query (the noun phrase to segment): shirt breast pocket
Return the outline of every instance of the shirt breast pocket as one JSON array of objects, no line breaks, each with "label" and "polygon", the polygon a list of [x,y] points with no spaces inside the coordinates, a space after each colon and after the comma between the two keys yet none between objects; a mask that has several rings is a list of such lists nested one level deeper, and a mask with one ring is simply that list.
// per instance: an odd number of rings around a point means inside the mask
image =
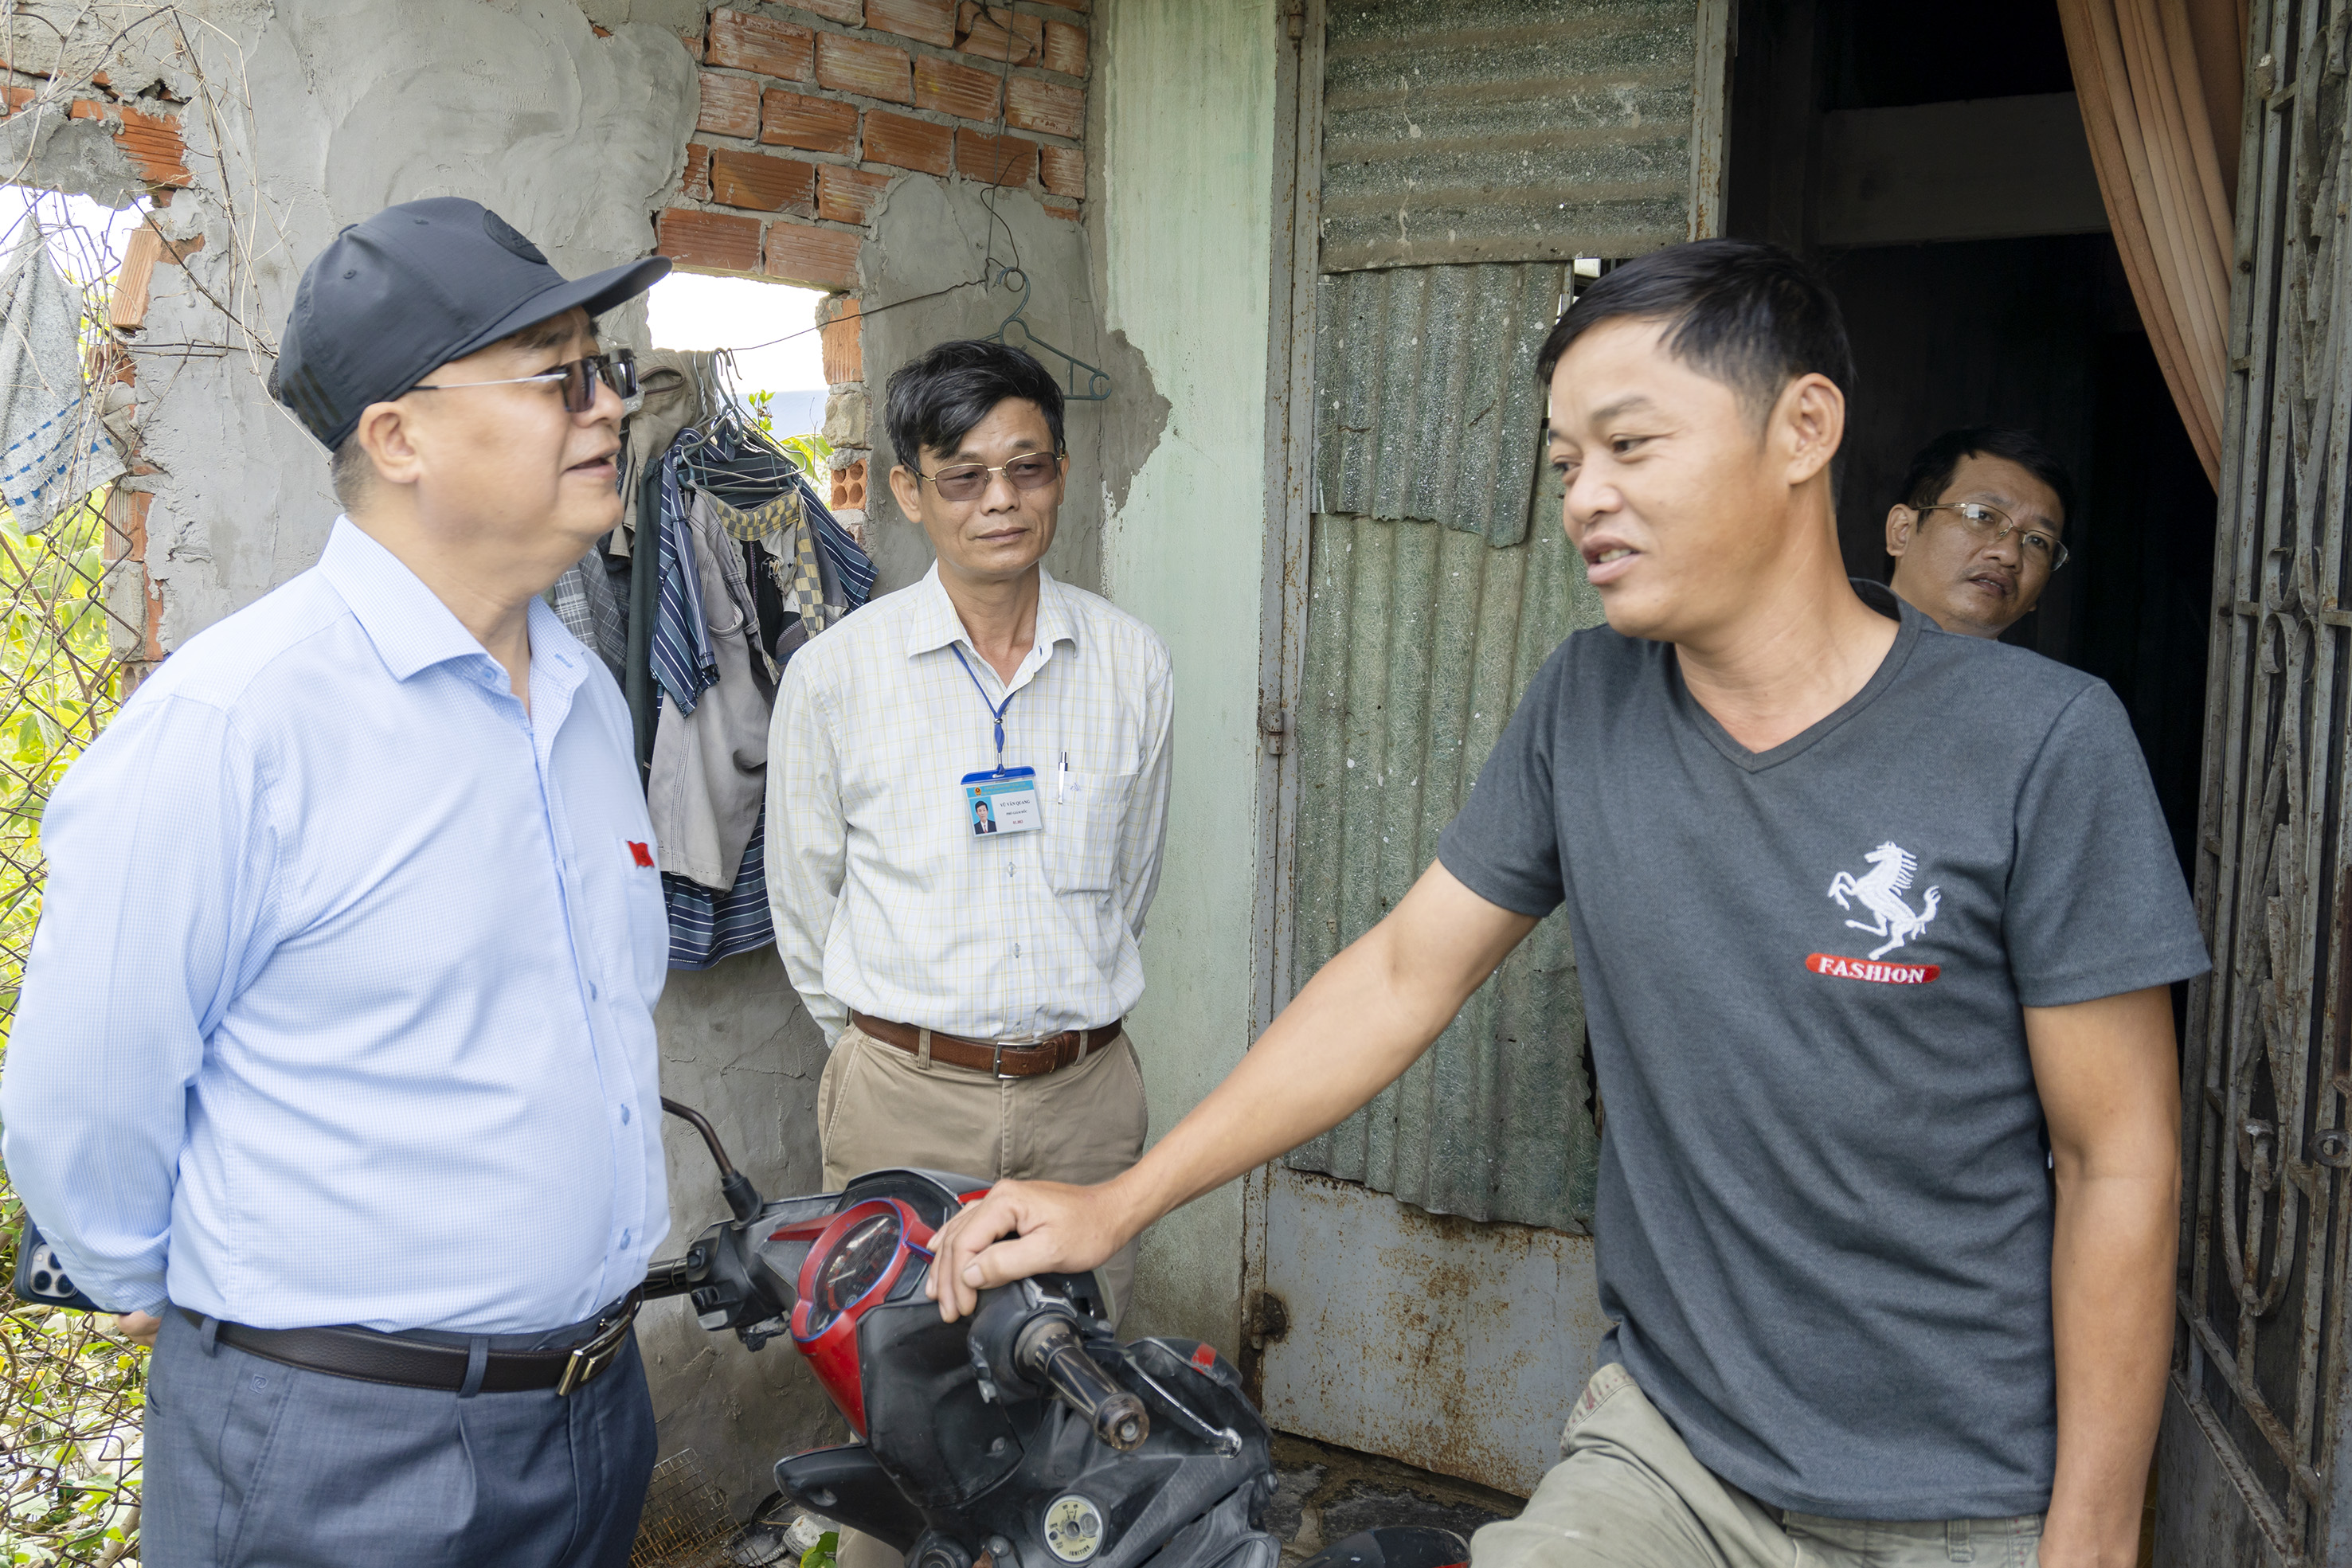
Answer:
[{"label": "shirt breast pocket", "polygon": [[1112,888],[1120,834],[1136,780],[1135,773],[1072,773],[1062,787],[1062,800],[1045,801],[1045,826],[1042,849],[1046,883],[1056,894],[1108,894]]},{"label": "shirt breast pocket", "polygon": [[[659,871],[656,866],[632,863],[622,873],[627,928],[628,951],[638,989],[649,1005],[660,995],[667,976],[668,930],[667,902]],[[634,855],[643,841],[626,842],[624,847]]]}]

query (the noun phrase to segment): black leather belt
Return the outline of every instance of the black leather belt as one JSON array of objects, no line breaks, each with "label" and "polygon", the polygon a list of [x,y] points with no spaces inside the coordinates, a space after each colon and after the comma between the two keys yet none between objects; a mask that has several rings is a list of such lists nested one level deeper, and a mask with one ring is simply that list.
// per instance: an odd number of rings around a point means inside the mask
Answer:
[{"label": "black leather belt", "polygon": [[[471,1354],[467,1348],[350,1326],[261,1329],[223,1321],[215,1324],[216,1342],[283,1364],[354,1380],[456,1393],[465,1388]],[[591,1336],[574,1346],[541,1351],[488,1351],[478,1389],[488,1394],[551,1389],[565,1396],[593,1381],[613,1364],[628,1339],[642,1295],[633,1291],[614,1312],[599,1320]],[[182,1314],[201,1330],[205,1318],[183,1308]]]}]

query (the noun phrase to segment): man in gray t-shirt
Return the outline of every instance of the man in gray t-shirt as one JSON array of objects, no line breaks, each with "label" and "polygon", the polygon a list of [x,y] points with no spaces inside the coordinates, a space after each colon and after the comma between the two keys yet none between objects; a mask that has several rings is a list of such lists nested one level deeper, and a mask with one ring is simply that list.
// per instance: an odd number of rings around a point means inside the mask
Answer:
[{"label": "man in gray t-shirt", "polygon": [[1601,1359],[1620,1361],[1709,1469],[1748,1493],[1801,1511],[1901,1520],[2038,1514],[2047,1505],[2054,1460],[2051,1191],[2022,1007],[2057,1007],[2165,984],[2207,967],[2166,830],[2122,706],[2102,683],[2028,652],[1947,633],[1876,583],[1856,588],[1900,630],[1863,690],[1800,735],[1759,753],[1740,747],[1677,680],[1673,648],[1599,628],[1570,637],[1535,677],[1437,856],[1463,885],[1500,907],[1539,917],[1568,903],[1597,1072],[1608,1110],[1595,1212],[1603,1312],[1618,1324]]},{"label": "man in gray t-shirt", "polygon": [[1164,1212],[1339,1122],[1403,1071],[1542,915],[1568,905],[1606,1121],[1595,1220],[1603,1308],[1617,1325],[1527,1513],[1478,1533],[1473,1561],[1485,1564],[1942,1563],[1958,1555],[2053,1567],[2131,1561],[2171,1339],[2179,1113],[2168,985],[2208,967],[2191,909],[2125,713],[2104,685],[2030,653],[1952,634],[1841,570],[1829,487],[1851,363],[1835,303],[1799,262],[1769,246],[1715,240],[1653,253],[1593,284],[1546,343],[1552,460],[1565,479],[1564,522],[1610,621],[1561,644],[1530,685],[1428,873],[1396,909],[1310,981],[1231,1076],[1131,1171],[1097,1188],[1005,1183],[943,1230],[931,1285],[948,1316],[971,1310],[977,1288],[1046,1269],[1091,1267]]}]

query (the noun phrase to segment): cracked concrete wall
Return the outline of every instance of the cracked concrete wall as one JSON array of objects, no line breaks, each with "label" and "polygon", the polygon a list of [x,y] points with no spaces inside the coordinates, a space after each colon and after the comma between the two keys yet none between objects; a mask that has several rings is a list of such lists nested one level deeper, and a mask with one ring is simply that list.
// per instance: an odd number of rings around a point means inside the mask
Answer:
[{"label": "cracked concrete wall", "polygon": [[[342,227],[397,201],[458,193],[498,210],[572,277],[651,253],[662,197],[676,185],[699,105],[696,68],[678,35],[701,25],[699,0],[188,0],[176,6],[102,0],[35,0],[1,21],[12,63],[79,83],[100,69],[117,84],[160,82],[159,104],[175,105],[193,183],[154,215],[169,240],[202,244],[179,268],[159,267],[144,329],[136,338],[137,420],[149,464],[146,569],[162,602],[162,645],[168,649],[313,564],[335,515],[324,453],[268,395],[263,383],[303,266]],[[664,1092],[709,1113],[740,1166],[771,1195],[818,1186],[813,1105],[823,1046],[769,950],[697,974],[674,974],[658,1014]],[[766,1496],[776,1456],[837,1435],[840,1424],[788,1346],[750,1357],[733,1339],[707,1336],[676,1301],[653,1305],[641,1322],[666,1455],[690,1446],[740,1511]],[[126,204],[142,184],[111,136],[56,109],[0,122],[0,149],[22,181]],[[667,1135],[675,1252],[722,1210],[707,1155],[690,1130],[673,1122]],[[607,340],[646,346],[642,303],[606,319]]]},{"label": "cracked concrete wall", "polygon": [[[1100,213],[1106,320],[1148,355],[1169,405],[1166,432],[1104,524],[1103,570],[1109,597],[1159,630],[1170,647],[1177,691],[1171,822],[1182,825],[1168,853],[1143,954],[1149,989],[1131,1019],[1139,1040],[1154,1135],[1163,1134],[1237,1064],[1250,1041],[1256,834],[1261,581],[1267,514],[1265,460],[1277,62],[1284,22],[1275,0],[1102,0],[1097,12],[1104,62],[1097,90],[1103,201],[1087,203]],[[1133,1332],[1181,1333],[1239,1352],[1244,1214],[1238,1181],[1187,1205],[1147,1233],[1139,1257]]]},{"label": "cracked concrete wall", "polygon": [[[940,341],[993,335],[1022,300],[1017,287],[973,281],[995,276],[992,264],[1017,264],[1030,283],[1022,319],[1036,337],[1107,372],[1112,388],[1108,400],[1067,402],[1065,422],[1071,465],[1055,538],[1045,565],[1057,579],[1100,592],[1102,518],[1124,500],[1133,477],[1158,442],[1168,411],[1144,360],[1121,332],[1105,329],[1087,230],[1049,214],[1028,192],[999,191],[973,183],[908,175],[890,185],[861,256],[863,361],[870,406],[867,540],[879,571],[877,592],[906,585],[927,571],[934,555],[919,526],[902,516],[888,490],[887,471],[899,460],[883,422],[889,373]],[[1031,349],[1069,387],[1069,369],[1052,354]],[[1025,347],[1016,328],[1010,340]]]}]

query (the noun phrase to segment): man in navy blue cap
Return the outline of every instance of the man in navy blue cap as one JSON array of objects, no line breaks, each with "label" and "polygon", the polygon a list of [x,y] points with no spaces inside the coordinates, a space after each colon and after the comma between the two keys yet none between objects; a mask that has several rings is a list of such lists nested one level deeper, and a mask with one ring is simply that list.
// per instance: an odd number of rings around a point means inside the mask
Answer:
[{"label": "man in navy blue cap", "polygon": [[445,197],[398,205],[341,233],[302,277],[272,385],[330,452],[341,517],[316,567],[186,643],[137,693],[56,791],[44,824],[49,888],[0,1089],[9,1174],[73,1278],[135,1337],[160,1337],[148,1387],[142,1561],[148,1565],[620,1564],[627,1561],[656,1441],[631,1322],[649,1255],[667,1230],[653,1010],[666,975],[665,911],[625,705],[611,677],[538,597],[619,517],[615,462],[630,361],[597,351],[593,319],[667,271],[655,259],[568,281],[520,234],[475,203]]}]

